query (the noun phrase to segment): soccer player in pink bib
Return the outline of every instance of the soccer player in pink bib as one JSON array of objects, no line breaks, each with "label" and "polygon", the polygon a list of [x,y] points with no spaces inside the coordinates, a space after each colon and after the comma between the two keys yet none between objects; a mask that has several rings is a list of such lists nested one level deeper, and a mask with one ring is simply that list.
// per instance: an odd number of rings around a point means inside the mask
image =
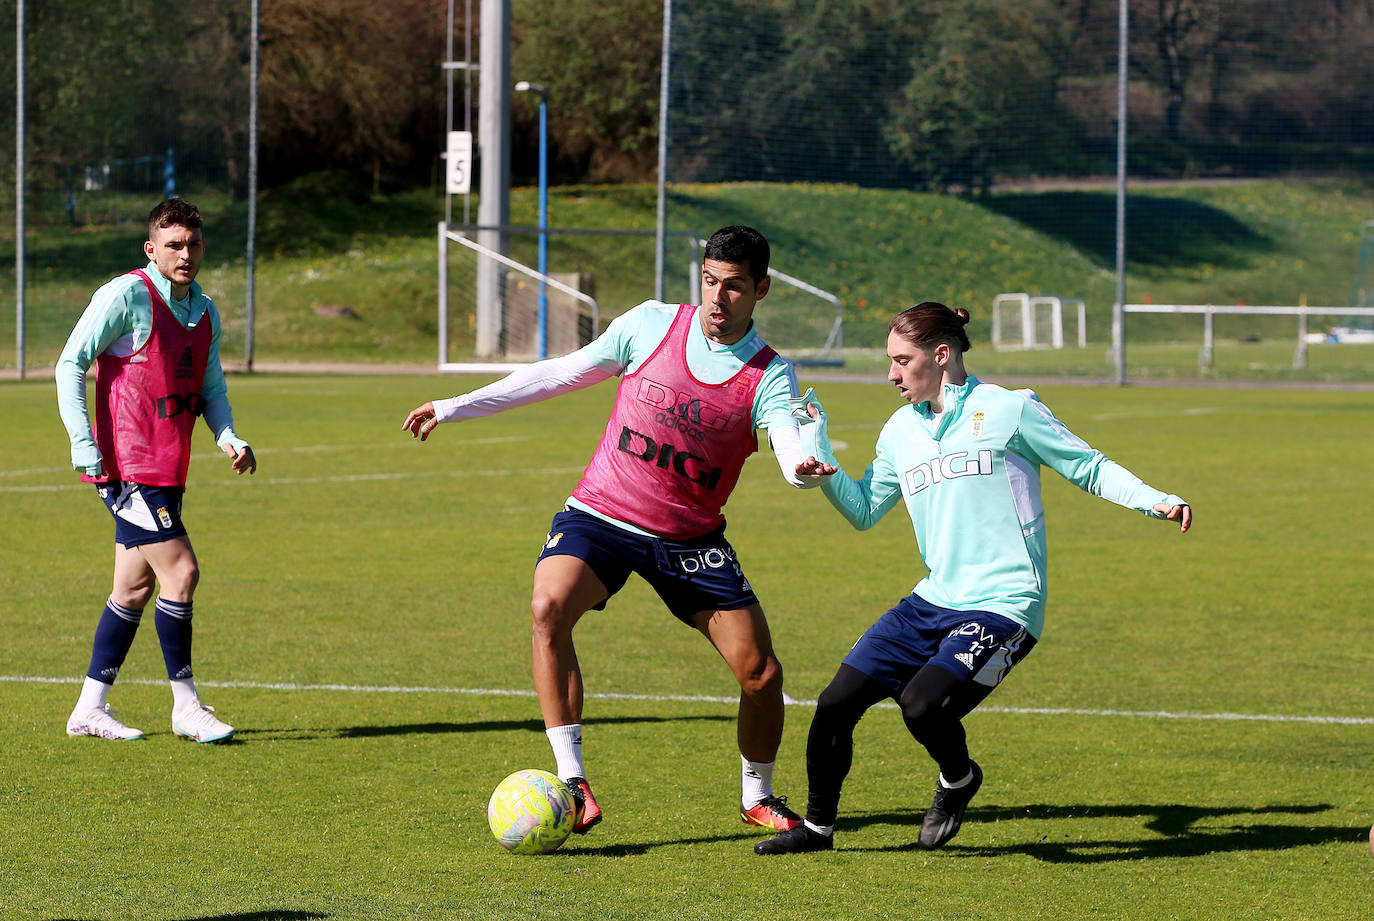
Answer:
[{"label": "soccer player in pink bib", "polygon": [[[235,432],[219,356],[220,318],[214,305],[194,281],[204,257],[203,220],[193,204],[176,197],[159,203],[150,213],[145,267],[116,278],[98,289],[70,336],[55,368],[59,410],[70,439],[72,463],[95,488],[116,523],[113,587],[97,625],[87,677],[66,728],[68,735],[117,740],[143,739],[144,733],[120,722],[109,708],[107,697],[133,641],[146,606],[156,591],[155,624],[173,694],[172,731],[179,736],[203,743],[227,741],[236,731],[199,700],[191,665],[193,599],[200,568],[181,518],[182,497],[186,484],[195,419],[203,417],[238,475],[257,470],[253,450]],[[85,377],[92,364],[96,366],[94,428],[87,407]]]},{"label": "soccer player in pink bib", "polygon": [[741,816],[746,823],[782,832],[801,821],[772,790],[772,776],[784,722],[782,674],[763,611],[726,537],[722,508],[736,484],[745,459],[757,449],[756,429],[765,428],[784,479],[798,488],[814,486],[834,469],[809,467],[804,477],[797,470],[807,459],[800,444],[797,385],[792,365],[763,342],[751,322],[755,306],[770,289],[768,241],[752,227],[732,226],[718,231],[708,240],[702,264],[702,306],[646,301],[615,320],[598,340],[566,356],[538,362],[468,394],[421,405],[408,415],[402,427],[424,441],[439,423],[474,419],[621,376],[616,402],[598,449],[563,510],[556,514],[535,569],[532,602],[534,682],[558,774],[571,789],[580,811],[573,831],[584,834],[603,817],[587,783],[582,751],[583,682],[571,633],[587,610],[602,609],[633,572],[647,580],[679,620],[701,632],[726,660],[741,688],[737,732],[742,764]]}]

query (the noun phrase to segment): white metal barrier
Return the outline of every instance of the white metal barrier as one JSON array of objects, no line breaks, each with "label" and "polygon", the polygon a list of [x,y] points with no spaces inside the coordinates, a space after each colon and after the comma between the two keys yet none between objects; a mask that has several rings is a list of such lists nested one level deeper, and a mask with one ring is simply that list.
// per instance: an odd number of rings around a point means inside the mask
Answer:
[{"label": "white metal barrier", "polygon": [[1297,318],[1297,343],[1293,358],[1293,368],[1305,369],[1307,365],[1309,337],[1307,320],[1312,316],[1353,316],[1374,317],[1374,308],[1368,307],[1255,306],[1238,306],[1157,304],[1126,304],[1122,306],[1123,314],[1183,314],[1202,315],[1204,319],[1203,346],[1199,353],[1199,368],[1209,369],[1213,366],[1214,352],[1214,316],[1218,314],[1226,315],[1271,316],[1293,316]]}]

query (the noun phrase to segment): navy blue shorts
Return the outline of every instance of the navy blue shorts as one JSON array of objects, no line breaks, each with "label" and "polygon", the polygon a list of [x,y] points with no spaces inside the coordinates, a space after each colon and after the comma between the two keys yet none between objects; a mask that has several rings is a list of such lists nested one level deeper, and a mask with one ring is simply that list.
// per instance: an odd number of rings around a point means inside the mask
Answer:
[{"label": "navy blue shorts", "polygon": [[844,663],[860,671],[898,695],[922,666],[936,664],[962,680],[972,680],[994,688],[1037,642],[1021,625],[1003,616],[989,612],[947,609],[930,603],[913,593],[905,597],[866,631],[844,659]]},{"label": "navy blue shorts", "polygon": [[115,480],[97,485],[97,492],[115,520],[115,541],[127,548],[188,536],[181,517],[183,490],[178,487],[159,487]]},{"label": "navy blue shorts", "polygon": [[[758,600],[743,573],[732,547],[724,537],[724,525],[707,535],[680,542],[644,536],[614,526],[579,509],[566,508],[555,515],[539,559],[562,554],[584,560],[608,590],[608,600],[624,586],[631,572],[637,573],[651,585],[676,618],[691,626],[693,615],[703,611],[736,610],[756,604]],[[594,610],[605,609],[606,600],[594,606]]]}]

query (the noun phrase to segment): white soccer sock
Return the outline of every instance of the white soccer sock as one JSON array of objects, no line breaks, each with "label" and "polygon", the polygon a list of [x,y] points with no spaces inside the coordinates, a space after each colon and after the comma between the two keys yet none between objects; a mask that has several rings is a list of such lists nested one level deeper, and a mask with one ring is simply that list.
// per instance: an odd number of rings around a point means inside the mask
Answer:
[{"label": "white soccer sock", "polygon": [[77,706],[78,710],[83,711],[91,709],[103,709],[106,704],[112,685],[87,676],[84,680]]},{"label": "white soccer sock", "polygon": [[560,778],[565,781],[575,777],[586,778],[582,752],[582,725],[578,723],[559,726],[546,729],[546,733],[556,760],[556,772]]},{"label": "white soccer sock", "polygon": [[804,825],[813,832],[829,837],[833,837],[834,825],[824,826],[816,825],[808,820],[804,820]]},{"label": "white soccer sock", "polygon": [[174,710],[181,710],[195,705],[199,698],[193,678],[169,680],[174,700]]},{"label": "white soccer sock", "polygon": [[753,807],[772,794],[772,776],[777,761],[763,762],[754,762],[741,755],[742,769],[742,805],[745,810]]},{"label": "white soccer sock", "polygon": [[949,782],[942,773],[938,776],[940,785],[947,789],[958,789],[966,786],[972,782],[974,776],[971,766],[966,776],[957,782]]}]

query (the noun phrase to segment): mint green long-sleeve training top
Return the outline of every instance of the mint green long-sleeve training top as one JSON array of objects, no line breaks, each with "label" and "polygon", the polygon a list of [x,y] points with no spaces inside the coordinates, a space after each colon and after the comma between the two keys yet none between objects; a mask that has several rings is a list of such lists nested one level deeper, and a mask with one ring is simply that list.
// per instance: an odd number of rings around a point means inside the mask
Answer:
[{"label": "mint green long-sleeve training top", "polygon": [[[963,385],[945,384],[942,392],[944,412],[933,414],[928,403],[902,406],[889,418],[878,438],[875,459],[858,481],[841,470],[821,486],[829,501],[858,529],[868,529],[901,500],[905,501],[928,574],[913,590],[925,600],[947,608],[989,611],[1012,619],[1038,638],[1043,628],[1047,590],[1047,546],[1040,472],[1046,466],[1087,492],[1156,518],[1155,504],[1184,505],[1182,498],[1156,490],[1073,434],[1031,390],[1009,390],[969,377]],[[836,464],[822,425],[818,426],[817,458]]]}]

